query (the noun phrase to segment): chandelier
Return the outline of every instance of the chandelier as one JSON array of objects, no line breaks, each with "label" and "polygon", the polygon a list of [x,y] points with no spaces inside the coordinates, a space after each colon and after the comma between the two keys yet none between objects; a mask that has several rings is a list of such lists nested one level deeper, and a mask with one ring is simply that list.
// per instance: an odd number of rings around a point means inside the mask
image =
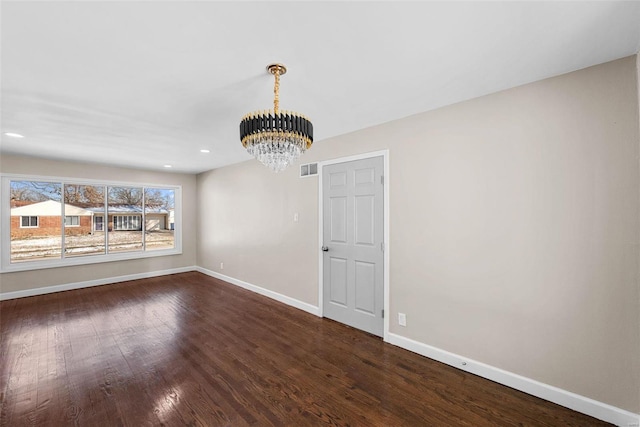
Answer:
[{"label": "chandelier", "polygon": [[280,76],[285,74],[287,70],[283,64],[271,64],[266,69],[275,77],[274,90],[274,110],[257,111],[246,114],[242,119],[240,125],[240,137],[242,144],[248,152],[274,172],[280,172],[285,169],[311,146],[313,142],[313,127],[311,121],[306,116],[290,111],[279,111],[279,90]]}]

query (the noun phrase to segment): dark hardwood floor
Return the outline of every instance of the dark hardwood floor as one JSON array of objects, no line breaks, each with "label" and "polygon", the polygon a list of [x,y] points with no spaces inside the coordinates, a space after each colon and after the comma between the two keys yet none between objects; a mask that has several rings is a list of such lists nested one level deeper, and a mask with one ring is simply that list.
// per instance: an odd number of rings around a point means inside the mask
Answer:
[{"label": "dark hardwood floor", "polygon": [[329,320],[322,319],[209,277],[195,272],[0,302],[0,397],[2,426],[38,425],[127,426],[168,425],[172,426],[317,425],[388,426],[591,426],[605,423],[382,342],[378,338]]}]

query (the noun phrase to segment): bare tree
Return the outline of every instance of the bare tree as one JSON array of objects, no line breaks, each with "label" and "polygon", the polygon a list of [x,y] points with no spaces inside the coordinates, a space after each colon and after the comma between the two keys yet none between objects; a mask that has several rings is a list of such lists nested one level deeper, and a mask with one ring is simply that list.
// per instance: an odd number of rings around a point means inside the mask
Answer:
[{"label": "bare tree", "polygon": [[142,203],[142,189],[135,187],[109,187],[108,197],[110,205],[125,205],[140,206]]},{"label": "bare tree", "polygon": [[69,184],[65,184],[65,203],[66,203],[81,207],[96,207],[104,205],[104,187],[87,185]]},{"label": "bare tree", "polygon": [[82,193],[82,185],[68,184],[64,186],[65,203],[73,204],[78,206],[82,204],[83,200]]},{"label": "bare tree", "polygon": [[10,196],[11,200],[20,201],[34,201],[32,192],[28,188],[11,186],[10,192]]},{"label": "bare tree", "polygon": [[104,187],[89,186],[85,186],[84,190],[83,195],[87,203],[88,203],[94,206],[100,205],[104,205]]},{"label": "bare tree", "polygon": [[157,209],[159,208],[163,208],[168,210],[168,199],[167,190],[153,189],[145,189],[145,204],[147,208],[153,208]]},{"label": "bare tree", "polygon": [[28,181],[11,181],[10,186],[10,194],[11,200],[17,201],[40,202],[48,200],[54,200],[59,201],[61,193],[61,183]]}]

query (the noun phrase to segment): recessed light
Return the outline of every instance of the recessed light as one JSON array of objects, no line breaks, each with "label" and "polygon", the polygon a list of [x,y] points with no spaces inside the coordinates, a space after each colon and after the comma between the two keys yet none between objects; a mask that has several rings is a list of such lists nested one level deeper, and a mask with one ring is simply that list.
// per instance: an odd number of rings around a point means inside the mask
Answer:
[{"label": "recessed light", "polygon": [[201,149],[200,152],[203,153],[210,153],[210,150],[206,149]]},{"label": "recessed light", "polygon": [[18,138],[24,138],[24,136],[20,134],[16,133],[9,132],[5,132],[4,135],[11,137]]},{"label": "recessed light", "polygon": [[169,164],[166,164],[162,166],[165,168],[170,168],[173,166]]}]

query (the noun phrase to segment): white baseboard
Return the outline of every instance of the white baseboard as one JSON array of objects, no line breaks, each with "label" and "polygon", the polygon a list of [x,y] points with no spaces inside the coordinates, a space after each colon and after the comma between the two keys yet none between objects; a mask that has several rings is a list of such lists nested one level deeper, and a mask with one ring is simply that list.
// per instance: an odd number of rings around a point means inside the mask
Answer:
[{"label": "white baseboard", "polygon": [[[392,333],[388,333],[386,342],[438,361],[543,399],[616,425],[626,427],[639,426],[640,415],[549,385],[480,362]],[[320,316],[320,308],[273,291],[200,267],[196,267],[197,271],[254,292],[315,315]]]},{"label": "white baseboard", "polygon": [[389,333],[387,339],[389,343],[457,368],[546,400],[622,427],[639,426],[640,415],[549,385],[452,353],[393,333]]},{"label": "white baseboard", "polygon": [[196,270],[204,274],[224,281],[262,295],[312,314],[320,317],[320,312],[319,307],[309,304],[287,296],[261,287],[250,283],[221,274],[217,272],[200,267],[196,267]]},{"label": "white baseboard", "polygon": [[[459,355],[389,332],[385,341],[389,343],[468,372],[585,414],[623,427],[640,426],[640,415],[549,385]],[[273,291],[197,266],[185,267],[120,276],[11,292],[0,293],[0,300],[6,300],[102,285],[192,271],[196,271],[262,295],[320,317],[320,308]]]},{"label": "white baseboard", "polygon": [[127,281],[161,276],[192,271],[196,270],[195,266],[185,267],[163,270],[147,272],[107,278],[57,285],[31,289],[18,291],[0,293],[0,301],[5,300],[46,294],[70,290],[110,284]]}]

